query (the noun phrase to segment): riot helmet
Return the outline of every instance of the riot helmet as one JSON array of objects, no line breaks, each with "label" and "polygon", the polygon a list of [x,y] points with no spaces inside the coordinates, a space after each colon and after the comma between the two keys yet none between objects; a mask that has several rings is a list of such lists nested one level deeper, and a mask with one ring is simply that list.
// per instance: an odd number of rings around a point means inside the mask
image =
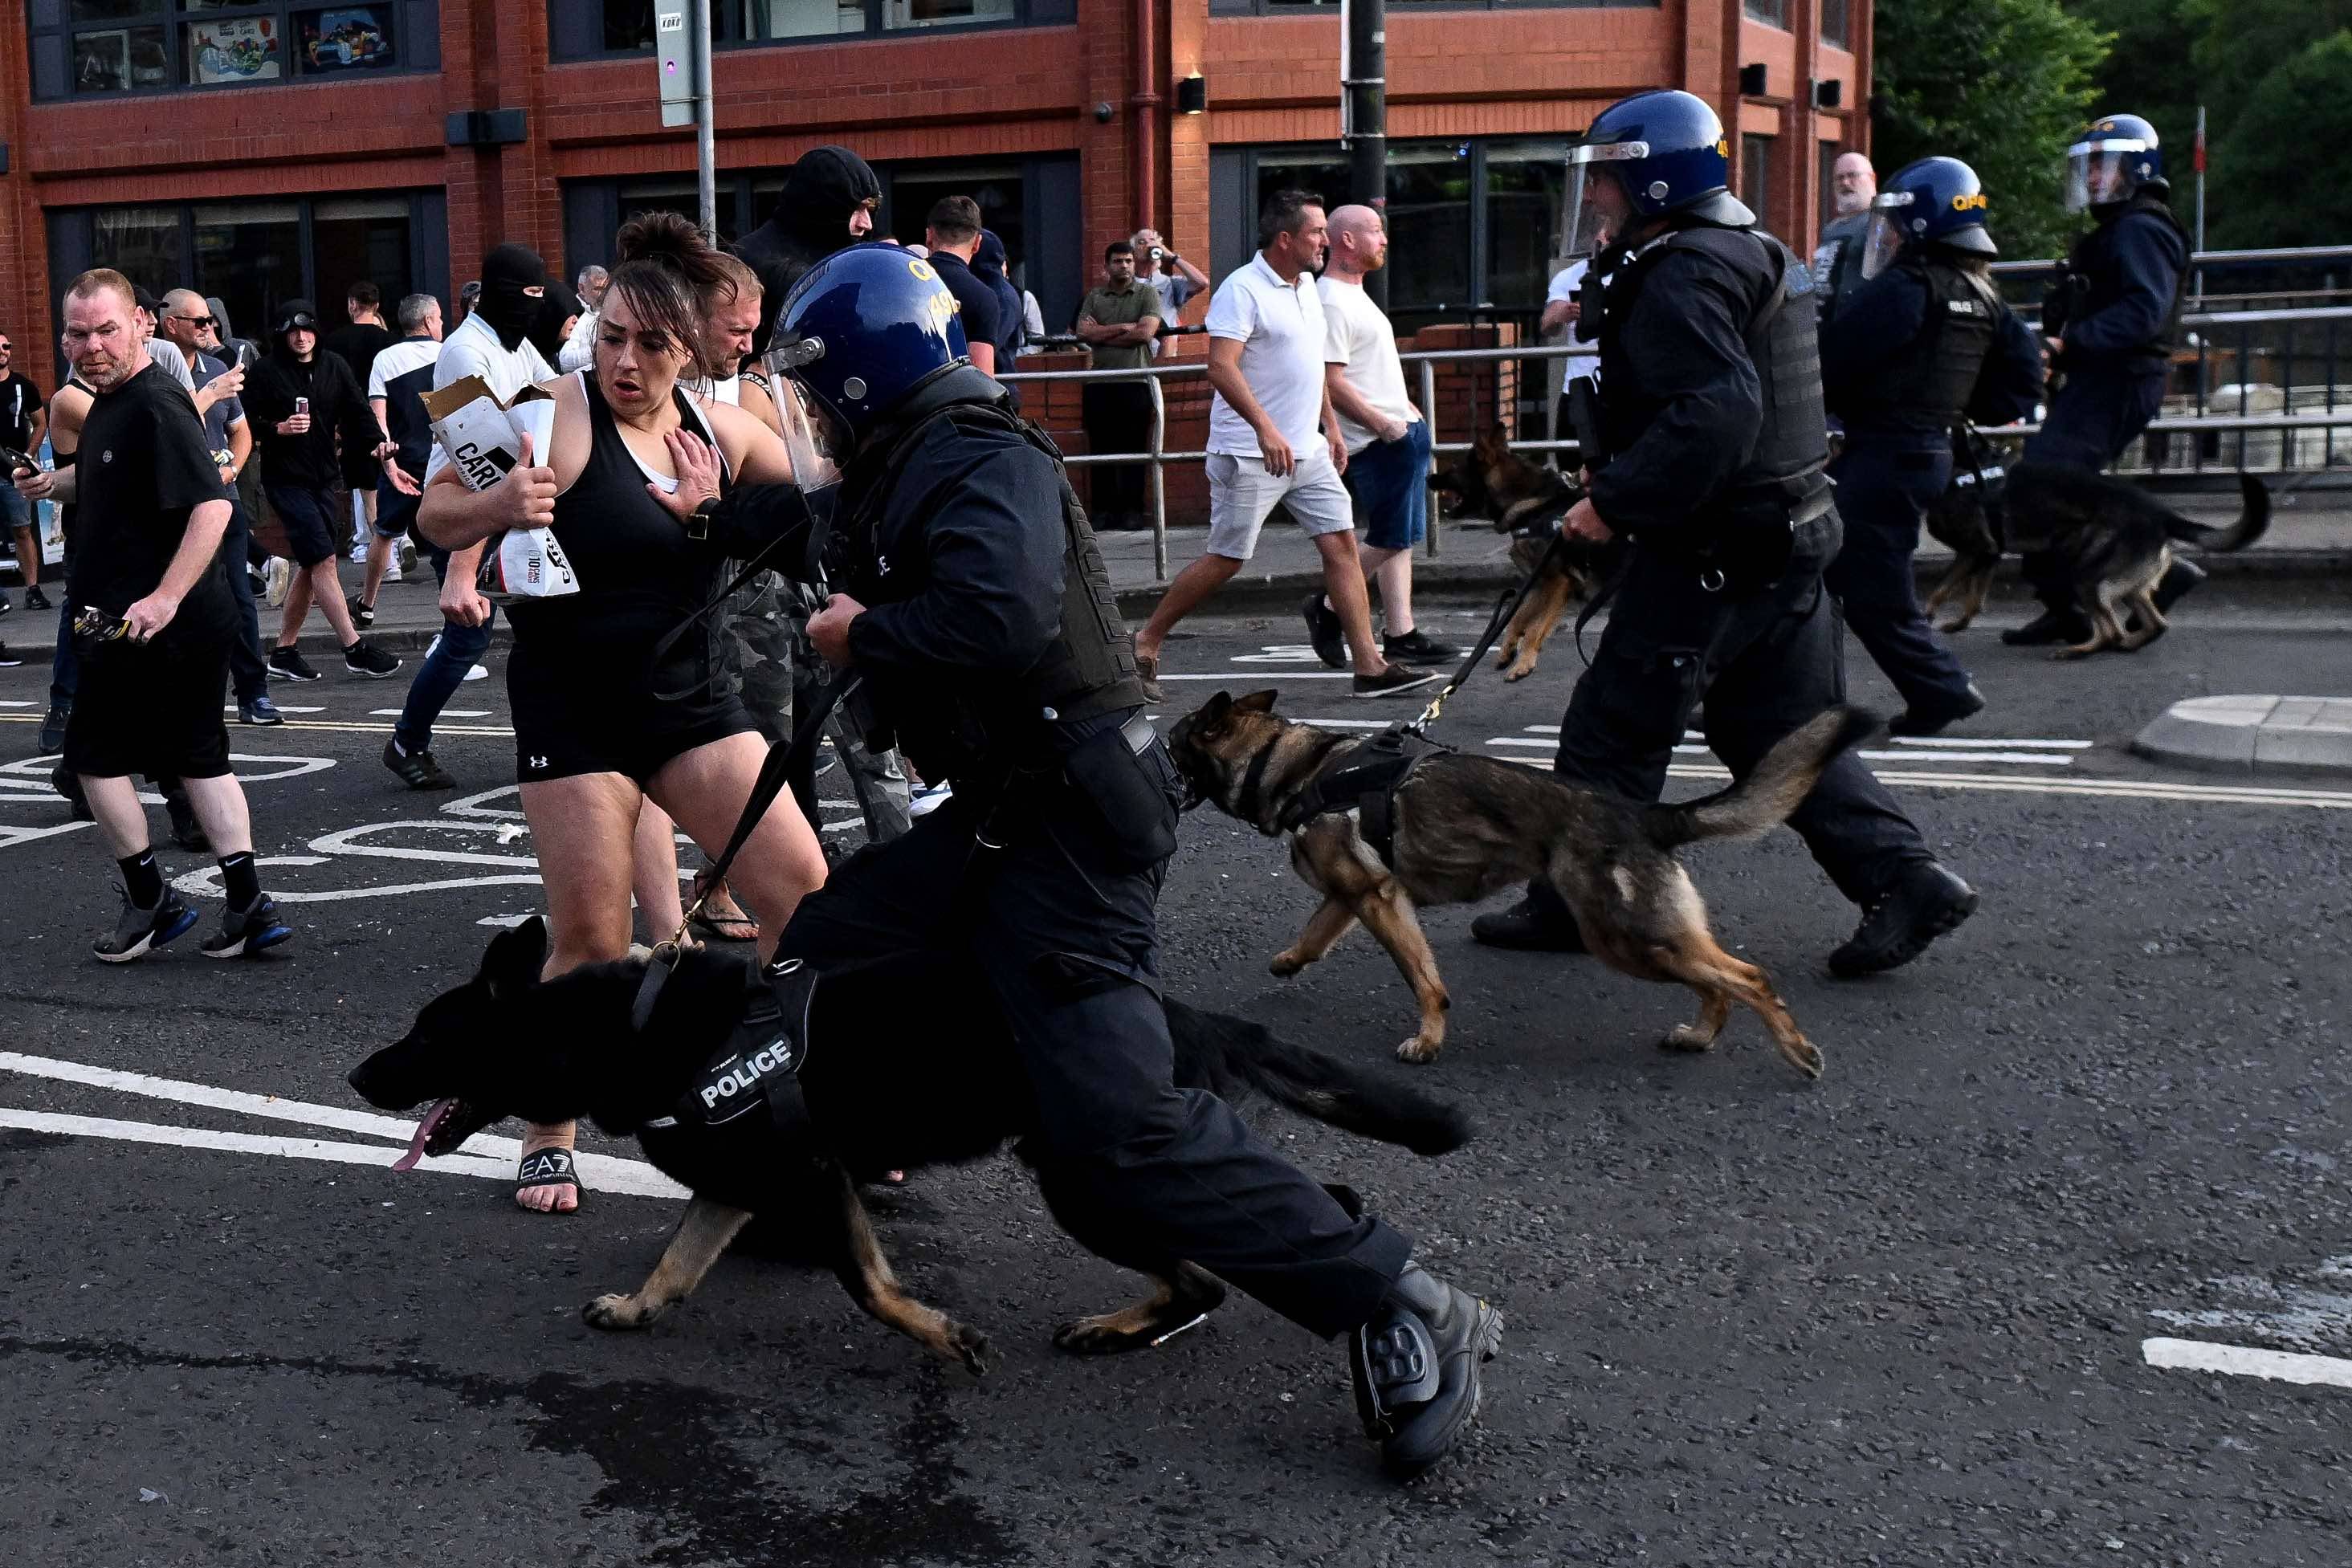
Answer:
[{"label": "riot helmet", "polygon": [[1988,205],[1979,177],[1969,164],[1950,157],[1932,157],[1911,162],[1890,177],[1872,202],[1870,224],[1860,265],[1860,277],[1869,280],[1891,267],[1906,246],[1931,244],[1989,256],[2000,254],[1984,225]]},{"label": "riot helmet", "polygon": [[2104,115],[2093,121],[2068,149],[2067,210],[2075,212],[2126,202],[2146,185],[2167,189],[2157,131],[2149,121],[2137,115]]},{"label": "riot helmet", "polygon": [[1729,145],[1718,115],[1704,100],[1684,90],[1664,89],[1640,93],[1615,102],[1597,116],[1582,141],[1570,150],[1568,207],[1572,227],[1567,251],[1570,256],[1589,256],[1596,250],[1603,229],[1621,238],[1631,225],[1673,214],[1688,214],[1711,224],[1741,228],[1756,223],[1755,214],[1728,193]]},{"label": "riot helmet", "polygon": [[970,361],[955,298],[929,262],[895,245],[862,244],[836,252],[809,268],[780,309],[768,362],[808,394],[813,404],[837,424],[846,449],[862,443],[887,414],[925,384]]}]

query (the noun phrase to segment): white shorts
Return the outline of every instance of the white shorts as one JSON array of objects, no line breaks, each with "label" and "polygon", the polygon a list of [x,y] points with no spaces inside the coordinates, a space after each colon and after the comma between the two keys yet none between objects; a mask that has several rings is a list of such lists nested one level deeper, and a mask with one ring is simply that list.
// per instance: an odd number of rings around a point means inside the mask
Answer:
[{"label": "white shorts", "polygon": [[1205,552],[1238,560],[1249,559],[1265,519],[1277,504],[1283,505],[1309,537],[1349,531],[1353,528],[1353,504],[1326,445],[1318,439],[1295,450],[1296,459],[1291,474],[1279,476],[1267,474],[1262,457],[1212,454],[1206,458],[1211,497],[1211,520]]}]

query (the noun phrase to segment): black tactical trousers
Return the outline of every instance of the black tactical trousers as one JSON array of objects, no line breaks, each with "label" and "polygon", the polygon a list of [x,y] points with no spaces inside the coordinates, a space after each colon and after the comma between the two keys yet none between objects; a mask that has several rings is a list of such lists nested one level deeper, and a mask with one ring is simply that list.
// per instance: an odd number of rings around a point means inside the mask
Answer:
[{"label": "black tactical trousers", "polygon": [[[1648,803],[1660,798],[1673,751],[1703,697],[1705,738],[1736,778],[1746,778],[1770,747],[1826,707],[1845,701],[1843,629],[1835,602],[1821,582],[1822,563],[1839,548],[1839,528],[1834,513],[1801,528],[1789,568],[1777,586],[1744,596],[1706,591],[1691,561],[1635,545],[1609,610],[1609,622],[1564,714],[1555,771],[1580,784]],[[1917,830],[1859,758],[1849,752],[1833,762],[1790,821],[1839,890],[1858,905],[1869,903],[1914,866],[1933,861]],[[1529,890],[1539,907],[1553,908],[1557,898],[1546,883]]]},{"label": "black tactical trousers", "polygon": [[[951,800],[893,841],[864,847],[798,907],[777,952],[835,971],[887,952],[956,947],[976,958],[1005,1015],[1034,1100],[1036,1135],[1028,1142],[1051,1210],[1075,1239],[1114,1262],[1166,1275],[1180,1260],[1205,1269],[1319,1336],[1337,1336],[1368,1321],[1408,1260],[1410,1239],[1376,1218],[1353,1218],[1325,1188],[1283,1160],[1213,1093],[1172,1085],[1172,1048],[1158,994],[1156,903],[1163,864],[1125,873],[1108,868],[1087,801],[1056,778],[1013,783],[1003,810],[993,811],[963,779]],[[1154,746],[1142,759],[1162,771],[1171,803],[1181,789],[1163,747]]]},{"label": "black tactical trousers", "polygon": [[1824,582],[1838,598],[1846,622],[1912,710],[1923,715],[1946,714],[1966,705],[1969,685],[1967,671],[1927,618],[1916,592],[1914,561],[1927,509],[1942,495],[1951,477],[1950,441],[1938,434],[1913,437],[1854,434],[1829,473],[1837,485],[1837,507],[1843,523],[1843,545],[1824,573]]}]

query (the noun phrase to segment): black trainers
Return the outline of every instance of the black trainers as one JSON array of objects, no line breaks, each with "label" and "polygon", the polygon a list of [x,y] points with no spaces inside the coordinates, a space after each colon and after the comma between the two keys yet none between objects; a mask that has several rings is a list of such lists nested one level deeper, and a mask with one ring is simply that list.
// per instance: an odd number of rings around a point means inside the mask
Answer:
[{"label": "black trainers", "polygon": [[176,784],[163,792],[173,842],[184,850],[193,852],[210,853],[210,846],[208,839],[184,789]]},{"label": "black trainers", "polygon": [[1408,633],[1383,639],[1383,655],[1391,661],[1412,661],[1428,664],[1444,664],[1460,660],[1464,651],[1458,647],[1432,639],[1422,629],[1416,628]]},{"label": "black trainers", "polygon": [[274,648],[268,658],[269,670],[272,676],[304,682],[314,681],[322,678],[320,674],[305,661],[297,647],[289,644]]},{"label": "black trainers", "polygon": [[1498,1352],[1504,1327],[1502,1315],[1485,1301],[1439,1281],[1409,1261],[1370,1322],[1358,1329],[1350,1343],[1350,1370],[1360,1419],[1366,1434],[1381,1443],[1384,1466],[1397,1479],[1412,1479],[1449,1453],[1477,1413],[1481,1394],[1481,1366]]},{"label": "black trainers", "polygon": [[130,962],[184,934],[196,921],[195,915],[167,885],[156,906],[143,909],[134,904],[124,891],[121,909],[114,930],[93,944],[93,955],[102,961],[115,963]]},{"label": "black trainers", "polygon": [[1477,915],[1471,924],[1474,939],[1484,945],[1512,950],[1575,953],[1587,951],[1574,919],[1538,905],[1532,898],[1524,897],[1505,910]]},{"label": "black trainers", "polygon": [[54,755],[61,751],[70,712],[70,704],[53,704],[38,733],[37,750],[38,755]]},{"label": "black trainers", "polygon": [[5,642],[0,642],[0,668],[18,667],[24,664],[23,657],[9,651]]},{"label": "black trainers", "polygon": [[1323,592],[1318,590],[1307,597],[1301,608],[1311,647],[1318,658],[1326,666],[1336,670],[1347,668],[1348,659],[1344,631],[1340,617],[1326,601]]},{"label": "black trainers", "polygon": [[343,657],[347,670],[355,674],[373,679],[384,679],[396,673],[402,666],[404,661],[360,638],[344,650]]},{"label": "black trainers", "polygon": [[376,612],[373,603],[353,600],[348,608],[355,627],[363,631],[372,628],[376,619]]},{"label": "black trainers", "polygon": [[259,894],[251,905],[243,911],[230,910],[226,913],[221,932],[201,945],[204,955],[216,958],[256,957],[262,952],[289,940],[293,932],[279,920],[278,907],[267,893]]},{"label": "black trainers", "polygon": [[26,607],[30,610],[49,611],[54,606],[37,584],[26,587],[25,597]]},{"label": "black trainers", "polygon": [[4,616],[13,611],[15,606],[5,592],[0,592],[0,616]]},{"label": "black trainers", "polygon": [[443,769],[428,749],[413,752],[404,751],[396,738],[388,741],[383,753],[383,761],[409,789],[422,790],[447,789],[455,788],[456,780]]},{"label": "black trainers", "polygon": [[1986,699],[1974,685],[1969,684],[1961,701],[1948,707],[1924,711],[1908,707],[1888,721],[1886,728],[1890,736],[1925,737],[1936,735],[1951,725],[1973,716],[1986,708]]},{"label": "black trainers", "polygon": [[1855,977],[1896,968],[1919,956],[1935,939],[1954,930],[1976,911],[1979,896],[1967,883],[1939,863],[1932,862],[1914,868],[1893,888],[1870,904],[1854,936],[1829,956],[1829,967],[1839,977]]},{"label": "black trainers", "polygon": [[1357,674],[1352,677],[1352,695],[1360,698],[1383,697],[1397,695],[1440,681],[1443,677],[1441,672],[1415,670],[1391,662],[1378,674],[1371,675]]},{"label": "black trainers", "polygon": [[2046,609],[2041,616],[2024,626],[2003,632],[2000,639],[2006,646],[2043,646],[2062,643],[2074,644],[2087,641],[2093,632],[2088,621],[2078,612],[2070,607],[2063,611]]}]

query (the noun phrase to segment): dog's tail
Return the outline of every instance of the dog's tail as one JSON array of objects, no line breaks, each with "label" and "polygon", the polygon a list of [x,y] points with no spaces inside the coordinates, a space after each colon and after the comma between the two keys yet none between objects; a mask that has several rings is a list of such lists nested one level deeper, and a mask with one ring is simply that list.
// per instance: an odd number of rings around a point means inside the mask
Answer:
[{"label": "dog's tail", "polygon": [[1199,1083],[1229,1099],[1240,1090],[1253,1090],[1310,1118],[1359,1135],[1399,1145],[1423,1155],[1444,1155],[1465,1144],[1473,1130],[1461,1109],[1417,1091],[1391,1072],[1358,1066],[1285,1040],[1253,1020],[1192,1008],[1171,997],[1164,1004],[1179,1064],[1179,1082]]},{"label": "dog's tail", "polygon": [[1775,745],[1750,775],[1725,790],[1688,802],[1649,806],[1644,812],[1644,829],[1652,842],[1664,850],[1699,840],[1758,835],[1785,821],[1805,799],[1827,767],[1840,755],[1880,731],[1878,716],[1860,707],[1843,706],[1827,709]]},{"label": "dog's tail", "polygon": [[2272,500],[2266,483],[2257,475],[2241,472],[2242,508],[2239,517],[2231,525],[2219,528],[2200,525],[2168,510],[2165,527],[2167,534],[2173,539],[2196,545],[2208,551],[2225,552],[2242,549],[2263,537],[2272,519]]}]

